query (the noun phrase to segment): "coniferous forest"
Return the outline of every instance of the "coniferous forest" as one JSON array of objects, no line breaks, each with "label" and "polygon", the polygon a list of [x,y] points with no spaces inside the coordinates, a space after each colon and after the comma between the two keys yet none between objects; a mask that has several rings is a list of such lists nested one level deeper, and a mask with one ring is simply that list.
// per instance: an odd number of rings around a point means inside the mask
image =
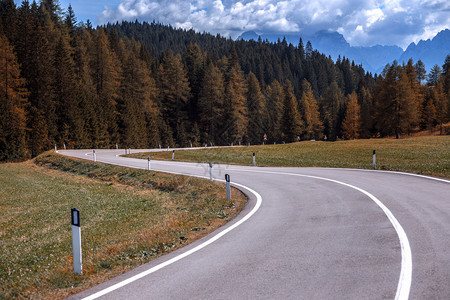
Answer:
[{"label": "coniferous forest", "polygon": [[371,74],[344,57],[335,61],[313,49],[308,41],[299,40],[298,45],[288,44],[284,39],[272,44],[267,41],[235,41],[219,36],[175,28],[157,23],[122,22],[93,28],[90,22],[78,22],[72,7],[62,10],[56,0],[44,0],[39,3],[24,1],[18,6],[11,0],[0,0],[0,161],[15,161],[33,157],[54,147],[83,148],[120,148],[177,147],[247,143],[261,144],[266,133],[268,143],[316,139],[329,140],[393,136],[400,137],[421,130],[437,130],[448,133],[444,126],[450,119],[450,54],[441,66],[435,65],[428,75],[421,61],[387,65],[381,74]]}]

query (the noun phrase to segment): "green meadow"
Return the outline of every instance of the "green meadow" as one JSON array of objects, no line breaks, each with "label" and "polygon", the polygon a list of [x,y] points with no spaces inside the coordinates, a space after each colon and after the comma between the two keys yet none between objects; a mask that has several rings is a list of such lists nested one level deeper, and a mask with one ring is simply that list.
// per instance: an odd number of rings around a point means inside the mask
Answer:
[{"label": "green meadow", "polygon": [[[341,141],[334,142],[312,141],[306,141],[289,144],[250,146],[205,149],[197,150],[183,150],[175,151],[175,161],[206,162],[247,165],[252,165],[252,156],[255,152],[257,166],[298,167],[319,167],[342,168],[373,169],[373,150],[376,150],[376,167],[381,170],[400,171],[441,177],[450,179],[450,136],[428,136],[408,138],[398,140],[390,138]],[[131,155],[135,157],[146,158],[150,156],[154,159],[171,160],[172,152],[164,151],[156,153],[145,153]]]}]

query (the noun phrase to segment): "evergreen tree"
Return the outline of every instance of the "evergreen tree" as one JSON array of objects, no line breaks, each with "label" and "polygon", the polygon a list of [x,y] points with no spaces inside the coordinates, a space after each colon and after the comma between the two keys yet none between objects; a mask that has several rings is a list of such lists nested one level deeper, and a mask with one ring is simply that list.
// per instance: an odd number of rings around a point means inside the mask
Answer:
[{"label": "evergreen tree", "polygon": [[281,124],[283,112],[283,108],[284,96],[283,88],[277,80],[274,80],[268,87],[266,92],[267,96],[267,109],[269,118],[268,119],[268,139],[275,141],[281,141]]},{"label": "evergreen tree", "polygon": [[342,92],[337,85],[336,81],[333,81],[325,92],[321,99],[320,104],[322,112],[324,123],[324,134],[327,135],[328,140],[336,140],[341,133],[341,126],[343,118],[344,110],[344,96]]},{"label": "evergreen tree", "polygon": [[443,124],[448,121],[447,117],[448,101],[446,96],[444,92],[444,85],[443,80],[439,80],[436,86],[432,88],[431,95],[433,102],[435,106],[435,112],[436,110],[435,118],[436,122],[439,126],[440,130],[440,134],[443,134]]},{"label": "evergreen tree", "polygon": [[420,83],[421,82],[426,79],[426,71],[425,64],[419,59],[415,65],[414,65],[416,76],[417,74],[417,79]]},{"label": "evergreen tree", "polygon": [[376,101],[376,116],[377,128],[383,136],[395,134],[396,138],[400,138],[400,134],[403,133],[408,132],[412,125],[416,121],[414,117],[416,113],[414,94],[410,84],[406,73],[403,68],[394,63],[393,65],[388,67],[385,78],[380,79],[374,91],[374,98]]},{"label": "evergreen tree", "polygon": [[288,80],[284,87],[284,95],[283,115],[281,123],[281,129],[282,133],[281,137],[283,141],[290,142],[296,142],[302,133],[302,129],[303,125],[300,114],[299,114],[297,101],[294,95],[293,89],[291,84]]},{"label": "evergreen tree", "polygon": [[314,97],[311,86],[306,79],[302,83],[302,89],[303,93],[300,101],[302,109],[304,122],[305,126],[305,139],[319,139],[323,131],[323,124],[320,118],[319,108],[316,100]]},{"label": "evergreen tree", "polygon": [[227,144],[232,143],[236,144],[247,139],[248,118],[248,114],[245,95],[247,87],[239,64],[236,52],[232,51],[228,60],[228,67],[226,75],[225,90],[225,103],[224,103],[226,123],[223,127],[221,136]]},{"label": "evergreen tree", "polygon": [[220,141],[218,136],[222,122],[225,122],[224,117],[224,83],[222,74],[218,68],[211,63],[207,67],[205,71],[205,75],[199,95],[199,110],[200,127],[205,136],[201,139],[206,143],[212,142],[217,143]]},{"label": "evergreen tree", "polygon": [[431,133],[435,124],[436,118],[436,108],[433,101],[433,98],[429,98],[427,102],[423,111],[423,120],[427,129],[428,129]]},{"label": "evergreen tree", "polygon": [[28,155],[25,142],[26,132],[26,114],[25,109],[28,104],[28,94],[25,88],[25,80],[20,77],[20,71],[18,62],[12,48],[9,43],[6,36],[0,33],[0,125],[0,161],[7,160],[19,160],[24,159]]},{"label": "evergreen tree", "polygon": [[261,91],[259,83],[255,75],[251,72],[250,72],[247,79],[247,91],[246,96],[247,100],[248,120],[248,135],[250,143],[255,144],[261,143],[264,135],[267,131],[267,109],[264,101],[264,97]]},{"label": "evergreen tree", "polygon": [[360,113],[360,106],[359,106],[356,93],[355,92],[347,96],[347,106],[344,120],[342,125],[343,131],[344,136],[348,139],[358,139],[360,135],[361,122]]},{"label": "evergreen tree", "polygon": [[[186,72],[178,56],[174,56],[172,51],[169,50],[162,60],[159,70],[159,85],[163,116],[169,126],[170,126],[172,131],[177,129],[183,121],[187,119],[186,108],[186,103],[188,102],[190,95],[190,91],[189,84]],[[181,141],[177,141],[179,144]]]},{"label": "evergreen tree", "polygon": [[439,80],[442,73],[442,70],[440,66],[436,65],[434,65],[430,71],[430,72],[427,77],[427,82],[429,86],[436,86]]},{"label": "evergreen tree", "polygon": [[100,147],[109,147],[117,143],[119,140],[117,121],[118,116],[116,107],[118,94],[120,83],[120,71],[119,64],[115,55],[110,49],[107,36],[103,31],[98,31],[95,39],[91,65],[93,73],[94,85],[96,89],[97,107],[95,108],[99,113],[98,134],[96,144]]},{"label": "evergreen tree", "polygon": [[62,34],[55,48],[55,55],[53,60],[54,74],[52,88],[55,94],[53,94],[57,109],[58,140],[59,144],[65,143],[71,146],[76,145],[80,142],[84,133],[83,130],[83,120],[81,114],[79,111],[79,98],[77,97],[74,64],[71,55],[71,48],[68,42],[68,37]]},{"label": "evergreen tree", "polygon": [[[119,131],[121,135],[121,140],[124,145],[135,148],[143,148],[148,146],[145,116],[144,105],[151,105],[151,100],[146,97],[145,85],[148,81],[143,66],[134,55],[132,52],[123,67],[122,74],[122,80],[120,88],[120,96],[118,99],[119,125]],[[146,103],[148,100],[150,103]]]},{"label": "evergreen tree", "polygon": [[361,124],[360,133],[360,138],[371,138],[373,131],[373,109],[372,96],[369,90],[361,81],[358,90],[357,95],[358,103],[360,107]]},{"label": "evergreen tree", "polygon": [[197,44],[190,44],[187,48],[183,55],[183,59],[187,73],[189,84],[191,91],[191,96],[188,102],[188,112],[190,120],[197,120],[199,111],[198,110],[198,101],[204,74],[204,61],[203,54]]}]

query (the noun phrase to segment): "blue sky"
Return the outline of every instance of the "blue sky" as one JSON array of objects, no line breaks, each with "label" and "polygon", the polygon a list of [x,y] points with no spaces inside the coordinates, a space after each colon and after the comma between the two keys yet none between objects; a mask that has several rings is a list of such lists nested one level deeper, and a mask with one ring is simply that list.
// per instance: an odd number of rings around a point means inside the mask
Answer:
[{"label": "blue sky", "polygon": [[446,0],[285,0],[281,1],[265,0],[193,0],[189,1],[165,0],[90,0],[59,0],[61,7],[66,9],[71,2],[79,22],[89,20],[95,25],[124,20],[156,21],[178,27],[228,36],[235,38],[244,32],[252,30],[258,33],[305,33],[310,34],[320,30],[338,31],[352,46],[395,45],[405,48],[412,42],[434,37],[439,31],[450,27],[450,1]]},{"label": "blue sky", "polygon": [[[70,3],[71,4],[76,16],[78,21],[85,21],[89,19],[93,25],[99,25],[98,18],[102,13],[106,9],[112,9],[117,8],[121,1],[119,0],[65,0],[59,0],[59,4],[64,11],[66,11]],[[15,0],[15,3],[19,6],[22,1],[20,0]],[[29,0],[30,3],[34,0]],[[39,0],[35,1],[39,3]]]}]

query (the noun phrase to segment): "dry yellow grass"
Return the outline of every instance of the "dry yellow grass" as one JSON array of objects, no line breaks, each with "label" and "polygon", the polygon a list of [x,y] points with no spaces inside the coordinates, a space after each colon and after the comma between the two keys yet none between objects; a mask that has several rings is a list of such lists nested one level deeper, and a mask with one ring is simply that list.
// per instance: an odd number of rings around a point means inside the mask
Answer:
[{"label": "dry yellow grass", "polygon": [[[240,192],[233,190],[233,203],[227,200],[224,185],[199,179],[105,165],[48,154],[36,159],[37,165],[32,162],[0,165],[0,246],[0,299],[23,298],[44,298],[61,299],[106,280],[189,243],[209,233],[235,216],[244,206],[246,199]],[[81,214],[83,257],[83,275],[72,275],[70,210],[71,206],[80,209]]]}]

